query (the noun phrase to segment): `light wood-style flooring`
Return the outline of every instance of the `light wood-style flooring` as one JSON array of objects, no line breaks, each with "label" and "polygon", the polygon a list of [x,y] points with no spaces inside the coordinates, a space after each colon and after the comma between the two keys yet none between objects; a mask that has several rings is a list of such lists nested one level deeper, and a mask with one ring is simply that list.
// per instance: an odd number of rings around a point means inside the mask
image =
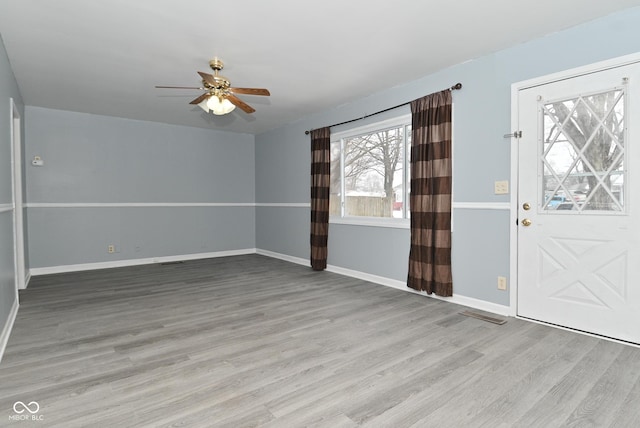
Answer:
[{"label": "light wood-style flooring", "polygon": [[[511,318],[502,326],[458,314],[467,308],[343,276],[256,255],[248,255],[164,265],[152,265],[36,277],[20,295],[21,307],[0,368],[0,426],[83,427],[392,427],[640,427],[640,349]],[[17,401],[39,403],[38,421],[16,421],[13,406]]]}]

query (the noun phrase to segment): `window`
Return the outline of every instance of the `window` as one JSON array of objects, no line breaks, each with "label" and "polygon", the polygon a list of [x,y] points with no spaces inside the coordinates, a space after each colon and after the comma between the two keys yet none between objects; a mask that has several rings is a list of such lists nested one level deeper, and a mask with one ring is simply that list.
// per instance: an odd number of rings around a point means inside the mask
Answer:
[{"label": "window", "polygon": [[541,210],[552,212],[548,210],[570,210],[574,212],[585,213],[600,211],[625,213],[625,201],[624,196],[626,168],[625,156],[626,152],[625,137],[626,126],[624,90],[619,87],[611,90],[543,104],[541,109],[544,137],[541,148],[542,189],[544,189],[544,202]]},{"label": "window", "polygon": [[333,222],[340,219],[356,222],[393,223],[393,219],[407,219],[409,215],[408,199],[409,189],[409,158],[411,130],[410,123],[410,114],[400,117],[332,135],[331,157],[330,213]]}]

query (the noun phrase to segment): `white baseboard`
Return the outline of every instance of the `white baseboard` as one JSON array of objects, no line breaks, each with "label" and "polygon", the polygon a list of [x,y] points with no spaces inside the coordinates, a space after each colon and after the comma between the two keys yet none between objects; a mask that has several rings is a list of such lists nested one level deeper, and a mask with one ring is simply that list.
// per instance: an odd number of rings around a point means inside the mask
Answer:
[{"label": "white baseboard", "polygon": [[256,252],[257,254],[286,261],[297,264],[308,266],[310,267],[310,260],[305,259],[284,254],[270,251],[261,249],[257,249]]},{"label": "white baseboard", "polygon": [[13,327],[18,311],[19,304],[17,298],[15,298],[12,308],[0,334],[0,362],[1,362]]},{"label": "white baseboard", "polygon": [[509,307],[457,294],[454,293],[452,297],[443,297],[432,294],[430,295],[425,292],[420,292],[408,287],[405,281],[401,281],[357,271],[335,266],[328,265],[327,269],[328,271],[356,278],[415,294],[440,300],[468,307],[509,317],[511,312]]},{"label": "white baseboard", "polygon": [[[28,278],[34,276],[50,274],[133,266],[138,265],[183,261],[241,255],[252,254],[258,254],[305,266],[310,266],[310,260],[262,249],[251,248],[247,249],[205,253],[137,259],[81,264],[35,268],[30,269]],[[328,264],[327,271],[367,281],[423,296],[437,299],[505,316],[512,316],[510,307],[456,294],[447,298],[416,291],[406,286],[406,282]]]},{"label": "white baseboard", "polygon": [[[512,312],[510,307],[465,296],[455,294],[451,297],[441,297],[434,294],[429,295],[424,292],[419,292],[406,286],[406,282],[366,273],[333,265],[328,265],[326,270],[335,273],[359,279],[397,289],[402,291],[449,302],[476,309],[504,316],[512,316]],[[310,266],[309,260],[261,249],[257,249],[256,252],[262,255],[303,265]]]},{"label": "white baseboard", "polygon": [[507,316],[509,317],[513,316],[511,308],[507,306],[457,294],[454,293],[453,296],[448,298],[435,295],[436,294],[428,295],[425,293],[409,289],[412,292],[452,303],[457,304],[475,309],[492,313],[503,316]]},{"label": "white baseboard", "polygon": [[141,265],[173,262],[213,258],[241,255],[252,254],[256,253],[256,248],[249,248],[251,249],[232,250],[216,252],[200,253],[182,255],[158,257],[139,259],[133,259],[81,264],[33,268],[30,269],[30,275],[34,276],[50,274],[114,268]]},{"label": "white baseboard", "polygon": [[28,269],[25,275],[25,279],[24,281],[23,288],[21,289],[26,289],[28,286],[31,279],[31,271],[29,270]]}]

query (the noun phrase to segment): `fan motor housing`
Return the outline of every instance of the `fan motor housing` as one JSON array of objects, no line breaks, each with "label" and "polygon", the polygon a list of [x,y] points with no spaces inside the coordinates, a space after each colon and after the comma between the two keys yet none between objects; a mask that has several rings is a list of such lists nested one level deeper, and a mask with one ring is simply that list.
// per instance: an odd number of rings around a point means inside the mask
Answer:
[{"label": "fan motor housing", "polygon": [[220,70],[224,69],[224,63],[219,58],[215,57],[215,58],[209,61],[210,68],[215,71],[213,76],[212,76],[216,84],[212,85],[208,83],[203,80],[203,84],[205,88],[210,89],[225,90],[230,87],[230,81],[225,77],[218,74]]},{"label": "fan motor housing", "polygon": [[210,89],[214,89],[225,90],[229,88],[230,86],[230,81],[226,78],[223,76],[218,75],[216,76],[212,76],[216,84],[212,85],[207,82],[203,80],[202,82],[205,88]]}]

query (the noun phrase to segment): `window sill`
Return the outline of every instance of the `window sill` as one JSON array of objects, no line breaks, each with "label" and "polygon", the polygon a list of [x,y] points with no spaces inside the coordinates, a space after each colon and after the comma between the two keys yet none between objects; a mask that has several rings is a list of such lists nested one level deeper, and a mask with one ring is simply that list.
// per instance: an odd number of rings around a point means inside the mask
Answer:
[{"label": "window sill", "polygon": [[338,224],[359,226],[391,228],[406,229],[410,229],[410,219],[385,218],[365,217],[330,217],[329,222],[331,224]]}]

